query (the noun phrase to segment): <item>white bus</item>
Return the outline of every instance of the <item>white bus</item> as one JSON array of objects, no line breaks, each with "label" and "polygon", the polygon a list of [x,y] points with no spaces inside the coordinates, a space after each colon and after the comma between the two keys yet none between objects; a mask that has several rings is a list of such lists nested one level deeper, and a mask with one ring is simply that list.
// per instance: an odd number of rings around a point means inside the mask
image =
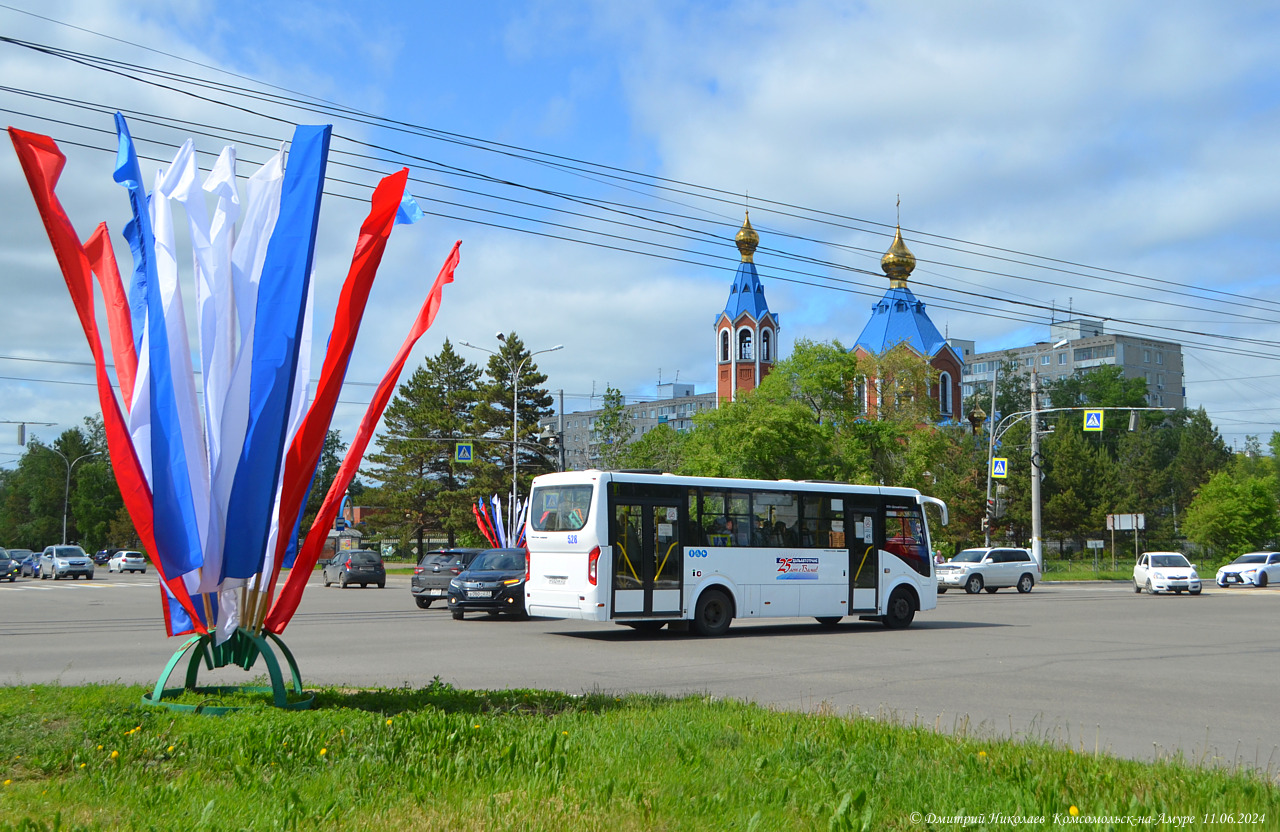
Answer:
[{"label": "white bus", "polygon": [[593,470],[543,475],[534,479],[527,528],[528,565],[526,607],[529,615],[617,622],[646,631],[677,624],[703,635],[723,635],[734,618],[811,617],[830,627],[847,615],[876,620],[893,629],[909,627],[917,611],[936,608],[937,590],[925,505],[936,505],[946,524],[946,504],[912,489],[806,481],[772,481],[678,476],[669,474]]}]

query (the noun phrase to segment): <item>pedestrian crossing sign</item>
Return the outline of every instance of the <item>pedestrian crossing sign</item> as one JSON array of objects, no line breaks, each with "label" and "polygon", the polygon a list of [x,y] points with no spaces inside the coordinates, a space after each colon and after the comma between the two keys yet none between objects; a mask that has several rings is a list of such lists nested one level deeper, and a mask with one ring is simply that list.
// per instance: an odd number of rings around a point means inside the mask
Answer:
[{"label": "pedestrian crossing sign", "polygon": [[455,450],[454,461],[461,463],[471,463],[473,455],[473,443],[469,442],[459,442],[455,444]]},{"label": "pedestrian crossing sign", "polygon": [[1003,458],[993,457],[991,461],[991,476],[994,478],[1007,478],[1007,458]]},{"label": "pedestrian crossing sign", "polygon": [[1103,410],[1084,410],[1084,423],[1083,430],[1088,431],[1099,432],[1103,430]]}]

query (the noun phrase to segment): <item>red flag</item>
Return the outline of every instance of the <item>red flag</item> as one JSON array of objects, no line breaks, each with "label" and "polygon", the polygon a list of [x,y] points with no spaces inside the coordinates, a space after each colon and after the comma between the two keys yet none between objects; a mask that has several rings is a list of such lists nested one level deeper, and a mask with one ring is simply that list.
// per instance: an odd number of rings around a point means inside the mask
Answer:
[{"label": "red flag", "polygon": [[279,514],[279,533],[268,593],[273,591],[292,532],[323,447],[370,291],[396,218],[408,177],[408,168],[382,179],[372,195],[370,212],[362,224],[349,272],[341,293],[315,398],[292,442],[286,456]]},{"label": "red flag", "polygon": [[364,452],[392,394],[409,353],[420,337],[431,325],[440,307],[444,285],[453,282],[453,274],[459,262],[461,241],[457,241],[444,264],[409,333],[379,385],[350,445],[348,451],[313,523],[287,580],[264,623],[264,629],[277,634],[281,633],[296,610],[307,582],[321,552],[348,485],[356,473]]},{"label": "red flag", "polygon": [[56,185],[66,160],[51,137],[9,128],[8,130],[50,240],[94,359],[98,392],[110,457],[122,497],[143,546],[150,553],[161,579],[189,614],[198,632],[206,632],[181,577],[166,578],[157,556],[153,527],[152,498],[107,372],[95,315],[90,260],[55,193]]},{"label": "red flag", "polygon": [[117,265],[106,224],[100,223],[85,245],[85,250],[103,293],[110,334],[113,361],[126,409],[131,409],[137,366],[137,356],[133,336],[130,308]]},{"label": "red flag", "polygon": [[487,518],[481,516],[480,511],[476,505],[472,504],[472,510],[477,522],[478,528],[493,548],[498,548],[497,543],[487,524]]}]

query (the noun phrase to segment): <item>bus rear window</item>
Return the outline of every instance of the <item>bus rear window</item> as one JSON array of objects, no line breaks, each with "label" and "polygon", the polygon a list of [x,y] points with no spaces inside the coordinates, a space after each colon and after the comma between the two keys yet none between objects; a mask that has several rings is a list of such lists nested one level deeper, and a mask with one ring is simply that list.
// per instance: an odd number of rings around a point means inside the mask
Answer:
[{"label": "bus rear window", "polygon": [[590,485],[565,485],[561,486],[544,486],[533,489],[529,521],[531,528],[536,531],[578,531],[584,527],[588,519],[594,486]]}]

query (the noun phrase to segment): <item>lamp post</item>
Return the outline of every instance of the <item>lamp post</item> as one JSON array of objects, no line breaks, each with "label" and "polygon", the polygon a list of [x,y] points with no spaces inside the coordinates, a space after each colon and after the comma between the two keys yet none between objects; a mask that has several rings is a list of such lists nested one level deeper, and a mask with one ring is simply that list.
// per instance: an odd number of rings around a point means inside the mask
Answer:
[{"label": "lamp post", "polygon": [[[1032,555],[1043,573],[1044,567],[1042,548],[1041,473],[1041,459],[1039,450],[1038,395],[1038,371],[1039,357],[1048,351],[1038,351],[1033,362],[1030,387],[1031,410],[1030,415],[1030,452],[1032,547]],[[1067,345],[1068,339],[1062,339],[1047,349],[1051,351]]]},{"label": "lamp post", "polygon": [[67,532],[69,497],[69,487],[72,470],[75,464],[89,457],[100,455],[102,452],[93,452],[77,457],[74,461],[70,461],[64,454],[52,447],[38,444],[37,446],[53,452],[63,459],[66,464],[66,478],[64,492],[64,508],[62,526],[62,545],[67,544]]},{"label": "lamp post", "polygon": [[[474,345],[465,341],[459,341],[462,345],[495,355],[505,363],[510,371],[513,385],[512,470],[512,481],[508,520],[508,544],[514,544],[517,528],[516,506],[518,491],[518,391],[519,375],[528,361],[534,356],[563,349],[563,345],[557,345],[553,347],[529,353],[518,365],[502,353]],[[507,343],[505,334],[498,332],[495,337],[504,345]]]}]

